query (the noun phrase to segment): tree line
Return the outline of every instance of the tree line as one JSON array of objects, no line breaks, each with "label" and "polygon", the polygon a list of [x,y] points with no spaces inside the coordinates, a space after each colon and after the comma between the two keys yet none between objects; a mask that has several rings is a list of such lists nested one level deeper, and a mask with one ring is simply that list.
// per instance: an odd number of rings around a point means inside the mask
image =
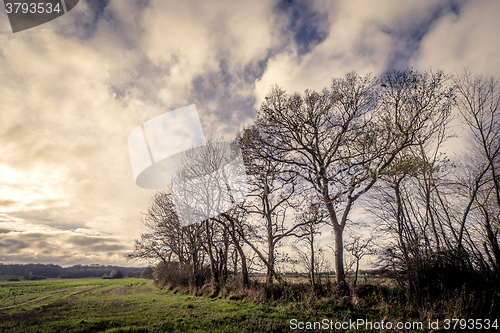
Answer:
[{"label": "tree line", "polygon": [[118,271],[123,272],[123,275],[127,277],[137,277],[150,275],[146,268],[134,267],[123,267],[106,265],[75,265],[68,267],[63,267],[53,264],[4,264],[0,263],[0,275],[5,276],[9,276],[26,277],[27,279],[31,279],[35,277],[40,278],[76,278],[101,277],[104,275],[110,276],[113,271],[118,272]]},{"label": "tree line", "polygon": [[[142,234],[129,258],[159,263],[155,274],[165,280],[183,277],[186,284],[197,286],[210,281],[216,294],[232,274],[237,276],[243,286],[249,286],[249,272],[266,270],[266,283],[286,283],[280,272],[280,261],[295,260],[308,269],[310,282],[313,287],[329,256],[334,260],[333,270],[339,286],[346,289],[346,250],[351,256],[358,272],[360,259],[367,254],[376,255],[378,264],[416,292],[429,292],[437,280],[458,285],[479,278],[491,282],[500,279],[500,249],[498,235],[500,228],[500,82],[496,78],[474,75],[466,70],[456,74],[407,69],[387,71],[376,78],[370,75],[362,77],[353,72],[332,80],[331,85],[323,90],[289,94],[278,86],[272,86],[258,111],[255,123],[241,131],[231,145],[229,154],[225,142],[209,139],[205,153],[188,153],[180,164],[179,179],[196,179],[196,192],[192,185],[184,191],[154,193],[142,220],[148,231]],[[190,225],[180,225],[178,213],[188,211],[192,214],[203,214],[203,207],[212,206],[221,201],[220,193],[232,181],[225,167],[240,153],[243,158],[248,189],[245,201],[218,215]],[[371,215],[367,223],[372,229],[370,237],[363,234],[351,218],[354,209],[363,209]],[[445,143],[455,135],[457,130],[463,139],[459,158],[447,158]],[[317,237],[326,230],[334,234],[334,243],[327,245],[329,252],[318,245]],[[278,251],[284,243],[296,250],[298,259],[292,259],[289,253]],[[215,192],[213,182],[207,180],[214,173],[221,179]],[[352,237],[344,239],[349,228]]]}]

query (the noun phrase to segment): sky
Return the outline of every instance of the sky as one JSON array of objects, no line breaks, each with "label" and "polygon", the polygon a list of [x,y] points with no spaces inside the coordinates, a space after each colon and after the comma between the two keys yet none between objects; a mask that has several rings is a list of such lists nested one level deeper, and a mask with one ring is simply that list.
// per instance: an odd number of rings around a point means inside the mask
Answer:
[{"label": "sky", "polygon": [[452,74],[467,68],[476,74],[500,76],[500,19],[500,1],[436,1],[270,0],[239,1],[199,0],[170,1],[164,0],[81,0],[73,10],[55,20],[28,30],[12,33],[6,13],[0,5],[0,263],[52,263],[61,265],[92,264],[142,265],[126,261],[125,255],[132,252],[134,242],[144,230],[140,221],[155,190],[139,188],[135,183],[131,165],[127,139],[133,130],[148,120],[172,110],[195,104],[206,137],[232,139],[239,129],[254,122],[256,112],[272,84],[277,84],[289,92],[328,87],[332,79],[354,70],[361,75],[371,73],[376,76],[388,69],[442,70]]}]

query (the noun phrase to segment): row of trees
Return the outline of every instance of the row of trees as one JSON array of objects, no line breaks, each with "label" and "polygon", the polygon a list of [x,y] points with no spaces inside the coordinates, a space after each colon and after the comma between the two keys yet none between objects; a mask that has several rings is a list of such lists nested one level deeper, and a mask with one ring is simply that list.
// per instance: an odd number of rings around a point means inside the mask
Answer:
[{"label": "row of trees", "polygon": [[62,267],[58,265],[50,264],[4,264],[0,263],[0,275],[7,276],[16,276],[20,277],[24,276],[28,279],[32,277],[56,278],[58,277],[69,278],[101,277],[104,275],[109,275],[114,271],[118,271],[125,272],[124,276],[129,277],[139,277],[146,268],[134,267],[124,267],[100,265],[75,265],[67,267]]},{"label": "row of trees", "polygon": [[[499,156],[500,152],[500,94],[497,81],[466,73],[450,77],[441,72],[420,72],[408,69],[387,72],[377,78],[349,73],[344,77],[332,80],[332,85],[320,92],[308,90],[290,95],[277,86],[272,87],[260,108],[255,124],[245,129],[231,145],[232,153],[228,155],[224,143],[210,139],[205,153],[189,154],[181,164],[182,179],[197,179],[198,194],[184,190],[185,197],[173,198],[171,193],[159,192],[154,195],[143,221],[149,231],[143,234],[129,258],[178,263],[190,267],[192,285],[202,284],[203,268],[209,265],[213,286],[217,292],[230,274],[239,272],[243,285],[248,286],[249,266],[262,266],[267,272],[267,282],[284,281],[277,271],[277,249],[288,239],[294,239],[296,247],[306,248],[299,257],[310,273],[311,284],[315,284],[318,250],[316,238],[320,230],[328,223],[335,238],[333,249],[337,282],[345,285],[344,247],[356,258],[357,268],[373,239],[364,239],[355,231],[349,244],[344,244],[344,235],[354,208],[362,206],[372,214],[371,220],[383,242],[378,242],[380,264],[404,275],[414,288],[421,286],[429,271],[449,267],[490,277],[500,278],[500,252],[498,239],[500,206]],[[226,187],[233,199],[229,183],[236,181],[224,169],[239,153],[243,158],[247,176],[248,194],[245,201],[218,215],[188,226],[181,226],[176,211],[198,214],[222,201],[220,191]],[[468,130],[464,137],[471,140],[464,146],[464,157],[452,164],[443,152],[443,145],[449,137],[453,109],[458,110],[459,118]],[[214,192],[210,174],[223,180]]]}]

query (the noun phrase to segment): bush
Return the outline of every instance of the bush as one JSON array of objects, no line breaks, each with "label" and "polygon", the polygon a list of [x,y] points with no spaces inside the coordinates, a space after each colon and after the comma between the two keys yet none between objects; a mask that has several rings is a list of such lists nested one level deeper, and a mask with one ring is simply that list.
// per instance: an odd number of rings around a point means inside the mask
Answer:
[{"label": "bush", "polygon": [[114,270],[110,273],[109,277],[113,279],[116,278],[122,278],[123,276],[122,272],[120,271]]},{"label": "bush", "polygon": [[105,274],[102,277],[102,279],[111,279],[122,278],[123,276],[122,272],[121,271],[113,270],[109,275]]},{"label": "bush", "polygon": [[193,267],[188,264],[181,264],[177,262],[162,262],[153,269],[153,273],[154,283],[163,287],[198,287],[203,286],[206,282],[210,280],[211,276],[209,268],[203,267],[196,272],[194,272]]},{"label": "bush", "polygon": [[25,280],[29,280],[30,281],[46,279],[46,277],[39,276],[33,275],[27,275],[23,276],[24,281]]}]

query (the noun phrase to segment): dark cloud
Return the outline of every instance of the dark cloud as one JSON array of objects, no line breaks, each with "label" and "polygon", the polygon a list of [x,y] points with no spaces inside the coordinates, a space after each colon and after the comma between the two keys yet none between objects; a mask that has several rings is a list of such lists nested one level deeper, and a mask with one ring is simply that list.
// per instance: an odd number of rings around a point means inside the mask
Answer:
[{"label": "dark cloud", "polygon": [[81,217],[76,214],[73,216],[68,216],[65,213],[65,207],[49,207],[43,210],[22,211],[9,213],[10,216],[21,219],[32,223],[36,225],[41,223],[41,224],[62,230],[73,230],[85,226],[85,217]]},{"label": "dark cloud", "polygon": [[111,237],[100,237],[64,232],[49,233],[41,232],[33,232],[31,233],[18,233],[4,234],[0,239],[0,261],[7,262],[36,263],[56,263],[65,265],[93,263],[97,262],[110,264],[119,262],[125,264],[125,255],[133,250],[131,244],[124,244],[122,240]]},{"label": "dark cloud", "polygon": [[[110,1],[108,0],[86,0],[85,3],[87,9],[84,14],[76,11],[72,13],[75,17],[72,23],[80,29],[74,29],[80,32],[80,36],[86,39],[93,36],[97,29],[97,25],[100,19],[105,18],[106,14],[104,9],[109,5]],[[81,1],[77,9],[80,9],[83,4]]]},{"label": "dark cloud", "polygon": [[0,207],[9,207],[15,205],[17,202],[13,200],[0,200]]},{"label": "dark cloud", "polygon": [[[193,81],[193,88],[191,98],[193,104],[196,104],[200,119],[204,132],[207,137],[215,137],[220,136],[221,132],[227,135],[234,135],[244,121],[249,118],[252,119],[256,116],[253,107],[256,99],[251,95],[244,96],[239,94],[234,94],[234,85],[238,85],[242,89],[250,84],[243,82],[237,82],[237,79],[221,70],[221,72],[216,72],[201,76],[196,77]],[[258,77],[251,75],[249,80],[253,81]],[[216,104],[217,108],[209,107]]]},{"label": "dark cloud", "polygon": [[124,250],[128,248],[128,247],[122,244],[116,244],[117,240],[112,238],[100,237],[81,235],[71,236],[67,241],[67,242],[80,247],[84,247],[96,251],[101,251],[101,252],[113,250]]},{"label": "dark cloud", "polygon": [[111,256],[117,252],[115,251],[119,251],[123,253],[125,250],[129,250],[130,248],[131,247],[119,244],[112,244],[102,243],[102,244],[94,246],[89,247],[88,249],[94,251],[94,253],[98,252],[103,253],[107,251],[114,251],[112,252],[107,252],[109,256]]},{"label": "dark cloud", "polygon": [[68,242],[69,242],[75,245],[85,247],[93,245],[100,244],[104,242],[109,239],[104,239],[96,237],[91,237],[83,235],[79,235],[77,236],[73,236],[69,238]]},{"label": "dark cloud", "polygon": [[171,66],[175,65],[178,61],[177,57],[173,56],[170,62],[163,62],[160,64],[155,64],[146,55],[141,55],[131,66],[124,68],[117,68],[110,73],[110,81],[109,88],[111,93],[119,101],[125,102],[132,98],[137,98],[145,102],[158,103],[158,95],[159,91],[157,88],[162,86],[166,77],[170,74]]},{"label": "dark cloud", "polygon": [[21,239],[26,242],[32,244],[30,245],[38,244],[46,239],[50,239],[54,237],[54,234],[37,232],[27,232],[29,233],[24,233],[16,234],[12,237],[16,237],[17,239]]},{"label": "dark cloud", "polygon": [[17,123],[6,128],[2,131],[0,131],[0,138],[1,140],[18,142],[25,139],[25,138],[30,137],[32,136],[32,132],[30,131],[29,130],[25,124]]},{"label": "dark cloud", "polygon": [[394,48],[393,52],[389,54],[387,69],[399,69],[408,67],[411,59],[418,51],[425,36],[430,33],[435,24],[439,22],[444,16],[452,13],[457,16],[460,15],[460,11],[466,2],[462,0],[451,0],[441,2],[426,15],[412,24],[405,25],[397,24],[392,26],[388,26],[391,22],[384,23],[379,27],[382,31],[393,38],[395,45],[401,46]]},{"label": "dark cloud", "polygon": [[10,252],[14,252],[28,247],[28,245],[24,242],[19,240],[11,239],[6,239],[0,238],[0,248],[6,249],[3,251]]},{"label": "dark cloud", "polygon": [[289,19],[289,23],[287,30],[293,34],[293,38],[297,45],[297,51],[299,55],[305,54],[311,51],[312,47],[324,41],[328,34],[327,27],[328,13],[318,11],[314,9],[311,1],[297,0],[282,0],[275,6],[279,15],[286,15]]}]

